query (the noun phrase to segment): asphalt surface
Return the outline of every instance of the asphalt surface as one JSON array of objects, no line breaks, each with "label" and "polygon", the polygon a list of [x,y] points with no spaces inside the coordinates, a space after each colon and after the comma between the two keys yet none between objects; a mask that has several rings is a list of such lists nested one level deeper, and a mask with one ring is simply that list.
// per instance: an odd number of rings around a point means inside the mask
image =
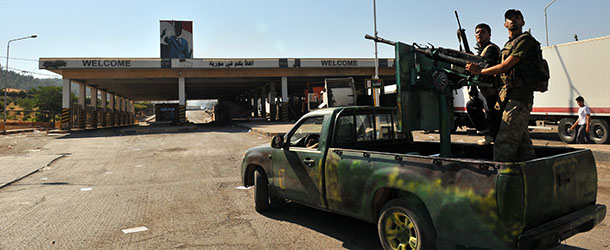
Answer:
[{"label": "asphalt surface", "polygon": [[[62,137],[33,134],[9,135],[0,139],[0,157],[42,157],[70,153],[37,172],[0,190],[0,249],[166,249],[170,248],[203,249],[282,249],[295,248],[318,249],[376,249],[378,245],[375,225],[293,204],[282,207],[265,214],[256,213],[253,206],[253,190],[240,189],[239,167],[246,148],[269,142],[268,138],[233,127],[198,126],[198,132],[119,136],[116,130],[85,131]],[[121,230],[146,226],[147,231],[125,234]],[[7,144],[15,144],[10,150]],[[33,147],[37,150],[29,151]]]},{"label": "asphalt surface", "polygon": [[[42,168],[37,172],[0,189],[0,249],[288,249],[380,249],[375,225],[295,204],[278,207],[265,214],[256,213],[253,206],[253,189],[240,189],[239,168],[245,150],[250,147],[268,143],[270,138],[239,127],[204,125],[192,132],[124,135],[113,129],[80,132],[61,136],[36,133],[0,136],[0,164],[10,164],[2,159],[20,160],[65,155]],[[590,232],[574,236],[557,249],[608,249],[610,230],[607,220]],[[598,203],[610,204],[610,165],[598,161]],[[145,226],[147,230],[127,234],[121,231]]]}]

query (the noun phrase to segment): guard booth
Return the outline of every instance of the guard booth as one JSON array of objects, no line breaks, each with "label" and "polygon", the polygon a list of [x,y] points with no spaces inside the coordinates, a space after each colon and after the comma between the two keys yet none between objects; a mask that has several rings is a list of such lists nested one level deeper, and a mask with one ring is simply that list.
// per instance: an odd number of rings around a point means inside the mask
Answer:
[{"label": "guard booth", "polygon": [[176,103],[177,104],[155,104],[155,109],[156,121],[159,122],[163,122],[178,123],[179,121],[179,111],[180,105]]}]

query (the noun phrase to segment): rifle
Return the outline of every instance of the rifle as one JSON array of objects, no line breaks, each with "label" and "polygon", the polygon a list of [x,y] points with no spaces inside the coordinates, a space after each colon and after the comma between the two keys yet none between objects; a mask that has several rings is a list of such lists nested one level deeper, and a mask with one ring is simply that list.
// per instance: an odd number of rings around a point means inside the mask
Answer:
[{"label": "rifle", "polygon": [[[473,54],[471,50],[470,49],[468,42],[467,37],[465,33],[465,29],[462,28],[458,14],[457,10],[454,11],[457,20],[458,26],[457,34],[458,40],[460,44],[460,51],[463,51],[470,54]],[[462,48],[462,43],[463,41],[464,49],[462,49]]]}]

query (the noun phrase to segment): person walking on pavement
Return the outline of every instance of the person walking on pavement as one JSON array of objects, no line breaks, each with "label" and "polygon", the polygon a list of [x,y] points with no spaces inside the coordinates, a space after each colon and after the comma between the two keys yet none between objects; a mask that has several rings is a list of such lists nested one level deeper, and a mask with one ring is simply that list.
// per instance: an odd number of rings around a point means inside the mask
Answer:
[{"label": "person walking on pavement", "polygon": [[[478,145],[485,145],[493,142],[500,126],[501,112],[499,109],[495,109],[495,104],[499,101],[497,78],[494,76],[488,76],[482,80],[494,86],[471,86],[469,93],[470,100],[466,103],[467,113],[471,121],[480,135],[485,135],[484,139],[477,141]],[[477,43],[477,55],[481,56],[487,60],[493,66],[499,63],[500,53],[500,48],[495,44],[490,41],[491,34],[491,30],[490,26],[484,23],[480,23],[475,28],[475,36]],[[482,99],[479,94],[481,92]]]},{"label": "person walking on pavement", "polygon": [[501,64],[482,69],[476,64],[468,64],[465,69],[473,74],[492,75],[500,75],[503,83],[499,95],[503,112],[500,127],[494,143],[493,156],[494,161],[506,162],[523,161],[535,158],[535,153],[528,129],[529,119],[533,104],[533,95],[535,83],[531,77],[538,67],[538,50],[540,43],[533,38],[530,33],[521,31],[525,23],[522,13],[518,10],[510,9],[504,14],[505,20],[504,25],[509,34],[509,38],[501,52]]},{"label": "person walking on pavement", "polygon": [[584,103],[584,98],[581,96],[579,96],[575,99],[579,107],[578,114],[578,118],[576,122],[571,126],[570,130],[574,131],[578,127],[576,135],[576,142],[582,144],[589,142],[590,122],[591,114],[590,108]]}]

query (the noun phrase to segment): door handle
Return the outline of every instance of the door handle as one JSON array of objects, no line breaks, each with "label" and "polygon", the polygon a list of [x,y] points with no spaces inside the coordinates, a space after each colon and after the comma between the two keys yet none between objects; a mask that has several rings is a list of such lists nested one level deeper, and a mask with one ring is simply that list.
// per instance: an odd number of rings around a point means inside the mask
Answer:
[{"label": "door handle", "polygon": [[307,158],[303,160],[304,165],[308,166],[309,167],[313,167],[315,162],[314,160],[310,158]]}]

